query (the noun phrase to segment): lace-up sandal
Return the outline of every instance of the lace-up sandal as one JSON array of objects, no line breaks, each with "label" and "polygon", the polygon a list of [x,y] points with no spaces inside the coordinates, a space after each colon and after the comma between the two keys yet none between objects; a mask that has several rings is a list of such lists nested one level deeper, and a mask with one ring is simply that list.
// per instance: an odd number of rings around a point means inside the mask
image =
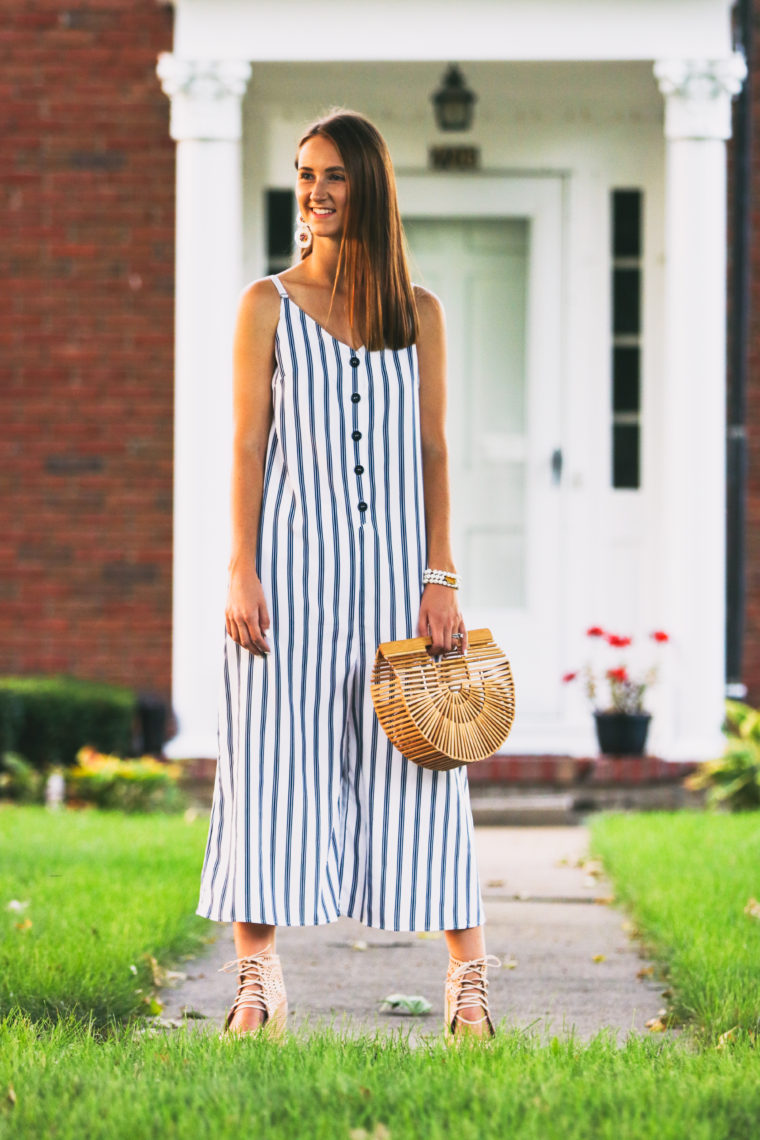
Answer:
[{"label": "lace-up sandal", "polygon": [[[271,952],[268,948],[255,954],[231,960],[223,965],[218,972],[238,970],[238,988],[236,996],[226,1018],[220,1039],[228,1034],[255,1033],[266,1030],[271,1035],[279,1038],[283,1035],[287,1022],[288,1004],[279,956]],[[262,1024],[255,1029],[241,1031],[229,1028],[237,1010],[242,1008],[257,1009],[265,1015]]]},{"label": "lace-up sandal", "polygon": [[[445,1001],[446,1035],[447,1039],[467,1037],[472,1038],[493,1038],[495,1033],[488,1006],[488,983],[486,972],[488,965],[501,966],[500,960],[493,955],[464,961],[450,956],[445,985]],[[459,1016],[464,1009],[478,1009],[482,1011],[482,1017],[470,1020]],[[479,1033],[473,1028],[486,1022],[487,1032]]]}]

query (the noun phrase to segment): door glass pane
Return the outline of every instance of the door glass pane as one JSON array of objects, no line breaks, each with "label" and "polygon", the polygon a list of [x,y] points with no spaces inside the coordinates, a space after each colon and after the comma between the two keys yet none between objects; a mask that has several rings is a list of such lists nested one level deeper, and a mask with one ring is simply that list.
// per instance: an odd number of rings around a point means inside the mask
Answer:
[{"label": "door glass pane", "polygon": [[481,432],[523,435],[525,427],[525,363],[524,358],[525,328],[524,255],[518,257],[505,255],[499,264],[488,272],[470,273],[468,283],[468,326],[477,332],[470,346],[471,370],[469,376],[471,420],[471,447],[476,454],[481,444]]},{"label": "door glass pane", "polygon": [[526,607],[526,508],[527,406],[525,385],[526,365],[526,303],[529,226],[527,219],[469,219],[404,220],[412,257],[412,278],[439,294],[446,312],[448,352],[448,428],[454,554],[463,575],[463,602],[503,609]]}]

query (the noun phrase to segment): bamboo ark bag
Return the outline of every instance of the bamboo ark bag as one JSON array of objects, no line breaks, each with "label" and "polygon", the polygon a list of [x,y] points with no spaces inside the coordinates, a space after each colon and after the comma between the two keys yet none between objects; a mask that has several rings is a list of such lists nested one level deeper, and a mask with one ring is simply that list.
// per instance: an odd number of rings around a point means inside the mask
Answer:
[{"label": "bamboo ark bag", "polygon": [[458,650],[433,658],[427,651],[432,639],[420,637],[382,643],[378,646],[370,684],[371,697],[380,723],[395,747],[408,759],[426,768],[444,770],[472,763],[490,756],[504,743],[511,729],[515,713],[514,683],[509,662],[487,628],[468,632],[468,651],[465,656]]}]

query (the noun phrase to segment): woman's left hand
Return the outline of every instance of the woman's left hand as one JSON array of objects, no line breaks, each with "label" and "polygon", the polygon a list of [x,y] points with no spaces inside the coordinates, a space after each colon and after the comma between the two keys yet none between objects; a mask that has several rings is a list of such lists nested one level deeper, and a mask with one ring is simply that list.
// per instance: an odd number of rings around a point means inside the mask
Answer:
[{"label": "woman's left hand", "polygon": [[[434,656],[458,647],[465,654],[467,650],[467,633],[464,619],[459,609],[458,590],[441,584],[429,583],[425,586],[421,599],[418,626],[418,636],[433,638],[429,651]],[[461,641],[452,637],[457,633],[461,634]]]}]

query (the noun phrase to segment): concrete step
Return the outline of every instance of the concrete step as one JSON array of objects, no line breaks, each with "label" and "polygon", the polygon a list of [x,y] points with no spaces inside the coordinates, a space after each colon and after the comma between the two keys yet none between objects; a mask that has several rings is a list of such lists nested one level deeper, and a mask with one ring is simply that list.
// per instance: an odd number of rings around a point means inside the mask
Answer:
[{"label": "concrete step", "polygon": [[[495,756],[469,766],[468,773],[473,813],[476,824],[504,826],[545,826],[581,823],[588,814],[601,810],[673,810],[686,807],[699,808],[704,804],[704,793],[692,792],[684,787],[684,778],[697,767],[696,762],[669,762],[657,757],[577,757],[548,756]],[[204,810],[210,807],[216,763],[214,759],[184,761],[183,785],[198,808]]]},{"label": "concrete step", "polygon": [[475,826],[553,826],[579,823],[579,817],[574,807],[574,796],[570,793],[501,794],[485,794],[473,790],[470,795]]}]

